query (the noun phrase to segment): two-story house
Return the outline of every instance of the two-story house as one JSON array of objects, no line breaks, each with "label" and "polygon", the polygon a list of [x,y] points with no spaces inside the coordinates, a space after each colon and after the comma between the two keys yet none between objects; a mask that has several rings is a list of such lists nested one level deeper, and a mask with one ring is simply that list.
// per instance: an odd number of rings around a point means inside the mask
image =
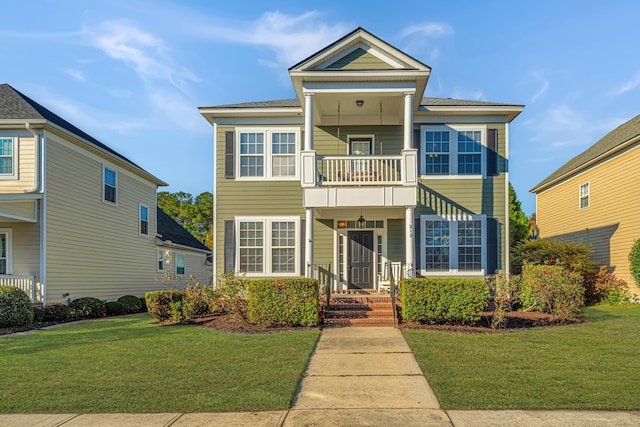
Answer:
[{"label": "two-story house", "polygon": [[633,293],[640,296],[640,290],[632,276],[628,257],[635,240],[640,238],[640,224],[635,217],[635,208],[640,208],[640,194],[635,176],[639,173],[640,155],[640,114],[610,132],[586,150],[568,161],[529,191],[536,193],[536,220],[540,237],[564,241],[581,242],[590,246],[593,251],[591,258],[600,265],[606,265],[614,274],[628,283]]},{"label": "two-story house", "polygon": [[[195,271],[205,268],[207,253],[201,248],[177,247],[161,235],[157,235],[158,225],[156,196],[157,188],[166,184],[131,161],[7,84],[0,86],[0,284],[19,286],[29,294],[34,302],[65,302],[69,299],[87,296],[113,300],[125,294],[144,295],[145,291],[163,287],[160,260],[171,251],[181,254],[184,265],[174,267],[176,271],[188,276],[191,264],[202,263]],[[196,262],[194,254],[202,254]]]},{"label": "two-story house", "polygon": [[199,112],[214,126],[215,210],[214,271],[218,274],[234,272],[250,277],[308,276],[328,279],[334,290],[358,289],[377,290],[388,274],[390,264],[400,264],[404,276],[479,277],[508,270],[508,154],[510,122],[524,109],[522,105],[423,97],[432,68],[392,46],[360,27],[288,69],[296,95],[295,99],[202,107]]}]

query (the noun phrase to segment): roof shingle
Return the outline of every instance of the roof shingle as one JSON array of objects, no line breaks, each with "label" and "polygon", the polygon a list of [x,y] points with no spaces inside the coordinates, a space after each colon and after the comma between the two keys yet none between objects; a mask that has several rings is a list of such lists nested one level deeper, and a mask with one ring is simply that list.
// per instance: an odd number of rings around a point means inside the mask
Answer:
[{"label": "roof shingle", "polygon": [[161,241],[171,242],[179,245],[201,250],[210,251],[210,249],[203,244],[176,222],[159,207],[157,209],[157,232],[160,236]]}]

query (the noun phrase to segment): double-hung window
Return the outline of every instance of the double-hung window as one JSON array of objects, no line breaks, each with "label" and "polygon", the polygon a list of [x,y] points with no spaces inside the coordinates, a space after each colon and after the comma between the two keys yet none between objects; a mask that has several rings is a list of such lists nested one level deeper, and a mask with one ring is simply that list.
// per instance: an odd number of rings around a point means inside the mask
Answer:
[{"label": "double-hung window", "polygon": [[186,269],[186,261],[185,256],[184,254],[176,253],[175,256],[175,273],[178,277],[179,276],[185,275]]},{"label": "double-hung window", "polygon": [[16,138],[10,137],[0,137],[0,179],[17,179]]},{"label": "double-hung window", "polygon": [[103,171],[103,201],[115,204],[117,203],[117,172],[104,166]]},{"label": "double-hung window", "polygon": [[160,272],[164,272],[165,260],[165,251],[161,249],[157,250],[157,271]]},{"label": "double-hung window", "polygon": [[589,182],[588,182],[581,184],[579,188],[579,203],[580,209],[583,209],[589,207],[590,203],[590,189]]},{"label": "double-hung window", "polygon": [[238,147],[238,170],[240,179],[254,179],[265,178],[283,180],[296,179],[299,148],[299,129],[287,128],[270,128],[266,129],[258,128],[236,128]]},{"label": "double-hung window", "polygon": [[237,242],[236,261],[237,270],[248,275],[298,275],[300,254],[297,243],[299,239],[299,217],[294,217],[236,217]]},{"label": "double-hung window", "polygon": [[0,274],[11,274],[11,229],[0,229]]},{"label": "double-hung window", "polygon": [[486,173],[486,126],[456,125],[447,126],[439,125],[426,125],[421,127],[420,135],[421,139],[421,174],[430,177],[483,177]]},{"label": "double-hung window", "polygon": [[484,274],[486,262],[486,219],[484,215],[473,216],[467,215],[454,216],[422,215],[421,220],[421,256],[420,263],[421,269],[425,275],[434,274]]},{"label": "double-hung window", "polygon": [[148,207],[144,205],[140,204],[139,207],[139,231],[140,235],[148,236],[149,234],[149,226]]}]

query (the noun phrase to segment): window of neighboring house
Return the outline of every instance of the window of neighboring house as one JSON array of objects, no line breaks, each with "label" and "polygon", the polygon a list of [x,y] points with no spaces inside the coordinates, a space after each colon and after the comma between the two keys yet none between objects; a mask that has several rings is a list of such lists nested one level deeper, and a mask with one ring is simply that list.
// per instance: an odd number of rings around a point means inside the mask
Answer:
[{"label": "window of neighboring house", "polygon": [[17,178],[17,166],[16,162],[17,158],[16,154],[15,139],[11,137],[0,137],[0,179],[12,179]]},{"label": "window of neighboring house", "polygon": [[149,234],[149,227],[148,208],[147,206],[140,204],[139,209],[139,231],[140,235],[143,235],[148,236]]},{"label": "window of neighboring house", "polygon": [[427,275],[431,272],[446,272],[450,273],[471,272],[475,274],[484,274],[485,267],[486,225],[486,216],[467,216],[460,218],[454,218],[432,215],[421,215],[422,229],[421,244],[424,250],[421,256],[420,265]]},{"label": "window of neighboring house", "polygon": [[579,190],[579,197],[580,209],[583,209],[589,207],[590,203],[590,193],[589,182],[580,185]]},{"label": "window of neighboring house", "polygon": [[0,274],[11,274],[11,229],[0,229]]},{"label": "window of neighboring house", "polygon": [[117,173],[114,171],[104,166],[103,171],[103,177],[104,183],[103,196],[103,200],[115,204],[117,201]]},{"label": "window of neighboring house", "polygon": [[175,269],[176,275],[185,275],[186,268],[186,262],[185,255],[183,254],[176,254],[175,257]]},{"label": "window of neighboring house", "polygon": [[443,126],[421,126],[421,148],[422,152],[421,173],[428,176],[481,176],[485,174],[484,159],[486,155],[483,146],[485,142],[486,129],[481,126],[470,126],[466,125],[452,126]]},{"label": "window of neighboring house", "polygon": [[297,249],[299,218],[295,217],[275,217],[273,218],[237,218],[237,232],[236,241],[238,242],[237,265],[240,272],[250,275],[267,275],[271,274],[284,275],[298,275],[299,253]]},{"label": "window of neighboring house", "polygon": [[164,271],[165,259],[165,254],[164,250],[157,250],[157,270],[158,272],[162,272]]},{"label": "window of neighboring house", "polygon": [[297,172],[298,145],[299,130],[289,129],[237,129],[239,149],[238,162],[239,178],[262,178],[295,179]]}]

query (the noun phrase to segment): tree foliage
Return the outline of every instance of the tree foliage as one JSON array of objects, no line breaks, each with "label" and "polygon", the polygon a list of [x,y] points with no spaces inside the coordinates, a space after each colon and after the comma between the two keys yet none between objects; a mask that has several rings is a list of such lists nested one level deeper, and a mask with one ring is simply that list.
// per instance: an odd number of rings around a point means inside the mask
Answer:
[{"label": "tree foliage", "polygon": [[181,191],[173,193],[164,191],[157,194],[157,206],[195,237],[209,248],[213,248],[213,194],[210,192],[204,192],[198,195],[194,198],[190,193],[186,193]]},{"label": "tree foliage", "polygon": [[509,201],[510,207],[509,216],[510,238],[510,248],[514,248],[518,244],[528,238],[530,229],[529,220],[521,208],[521,203],[517,198],[515,190],[511,184],[509,184]]}]

